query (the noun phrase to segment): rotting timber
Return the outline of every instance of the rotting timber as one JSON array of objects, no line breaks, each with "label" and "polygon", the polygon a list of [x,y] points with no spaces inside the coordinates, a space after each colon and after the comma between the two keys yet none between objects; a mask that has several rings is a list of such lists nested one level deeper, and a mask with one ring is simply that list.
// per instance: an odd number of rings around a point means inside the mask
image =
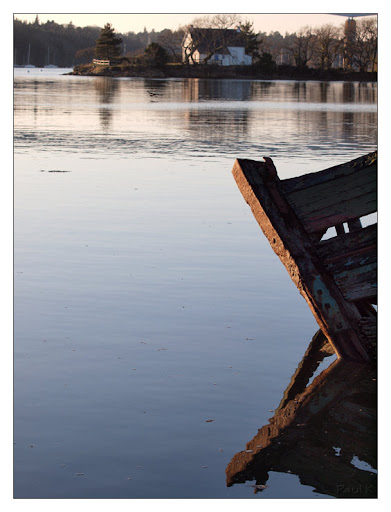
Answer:
[{"label": "rotting timber", "polygon": [[[232,173],[243,196],[271,246],[286,268],[291,278],[311,309],[319,326],[333,347],[338,357],[363,362],[373,361],[376,357],[377,313],[373,305],[377,303],[377,224],[362,227],[360,218],[377,211],[377,151],[348,162],[320,171],[285,180],[280,180],[272,160],[266,156],[264,162],[245,159],[236,159]],[[330,227],[335,227],[337,236],[322,240],[323,236]],[[344,224],[348,224],[348,232],[345,232]]]}]

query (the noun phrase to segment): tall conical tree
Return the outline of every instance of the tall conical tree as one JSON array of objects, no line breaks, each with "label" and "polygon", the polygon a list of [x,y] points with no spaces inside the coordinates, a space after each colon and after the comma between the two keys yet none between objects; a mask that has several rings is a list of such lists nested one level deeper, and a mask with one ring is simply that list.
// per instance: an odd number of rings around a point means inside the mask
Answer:
[{"label": "tall conical tree", "polygon": [[114,30],[108,22],[101,31],[100,36],[96,41],[95,52],[95,56],[97,59],[108,60],[112,60],[120,57],[121,53],[121,47],[122,39],[118,37],[114,34]]}]

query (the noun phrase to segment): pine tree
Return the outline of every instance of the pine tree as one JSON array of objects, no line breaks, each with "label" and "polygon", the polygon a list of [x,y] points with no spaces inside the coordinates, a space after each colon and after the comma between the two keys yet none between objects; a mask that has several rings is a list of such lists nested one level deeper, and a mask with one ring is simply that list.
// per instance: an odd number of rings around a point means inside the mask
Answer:
[{"label": "pine tree", "polygon": [[159,44],[153,41],[145,50],[145,59],[148,64],[159,67],[167,63],[169,58],[167,51]]},{"label": "pine tree", "polygon": [[245,53],[255,59],[260,57],[259,50],[259,44],[257,36],[254,31],[252,22],[246,20],[246,22],[240,25],[241,32],[244,36],[245,40]]},{"label": "pine tree", "polygon": [[95,52],[95,56],[97,59],[108,60],[114,60],[121,56],[121,47],[122,39],[118,37],[114,34],[114,30],[108,22],[101,31],[100,36],[96,41]]}]

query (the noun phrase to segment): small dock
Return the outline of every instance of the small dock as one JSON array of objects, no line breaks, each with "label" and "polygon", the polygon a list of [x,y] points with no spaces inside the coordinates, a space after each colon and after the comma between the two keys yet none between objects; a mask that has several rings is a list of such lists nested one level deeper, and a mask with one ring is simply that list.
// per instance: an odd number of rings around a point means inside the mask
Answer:
[{"label": "small dock", "polygon": [[[272,159],[265,157],[264,162],[244,159],[236,159],[232,172],[238,187],[272,248],[286,268],[291,278],[311,309],[320,328],[340,358],[362,362],[373,361],[376,357],[377,323],[377,312],[373,305],[377,303],[377,223],[363,228],[360,219],[377,211],[377,151],[348,162],[320,171],[280,181]],[[321,239],[330,227],[335,227],[336,237]]]}]

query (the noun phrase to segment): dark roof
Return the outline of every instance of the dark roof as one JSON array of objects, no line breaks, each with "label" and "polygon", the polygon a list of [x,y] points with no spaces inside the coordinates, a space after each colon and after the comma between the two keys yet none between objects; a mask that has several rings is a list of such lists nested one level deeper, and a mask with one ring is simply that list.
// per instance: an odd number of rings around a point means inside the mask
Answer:
[{"label": "dark roof", "polygon": [[227,46],[246,47],[244,33],[239,31],[236,29],[218,29],[196,28],[192,27],[189,31],[193,41],[200,53],[207,53],[213,48],[219,48],[219,53],[229,53],[227,47]]}]

